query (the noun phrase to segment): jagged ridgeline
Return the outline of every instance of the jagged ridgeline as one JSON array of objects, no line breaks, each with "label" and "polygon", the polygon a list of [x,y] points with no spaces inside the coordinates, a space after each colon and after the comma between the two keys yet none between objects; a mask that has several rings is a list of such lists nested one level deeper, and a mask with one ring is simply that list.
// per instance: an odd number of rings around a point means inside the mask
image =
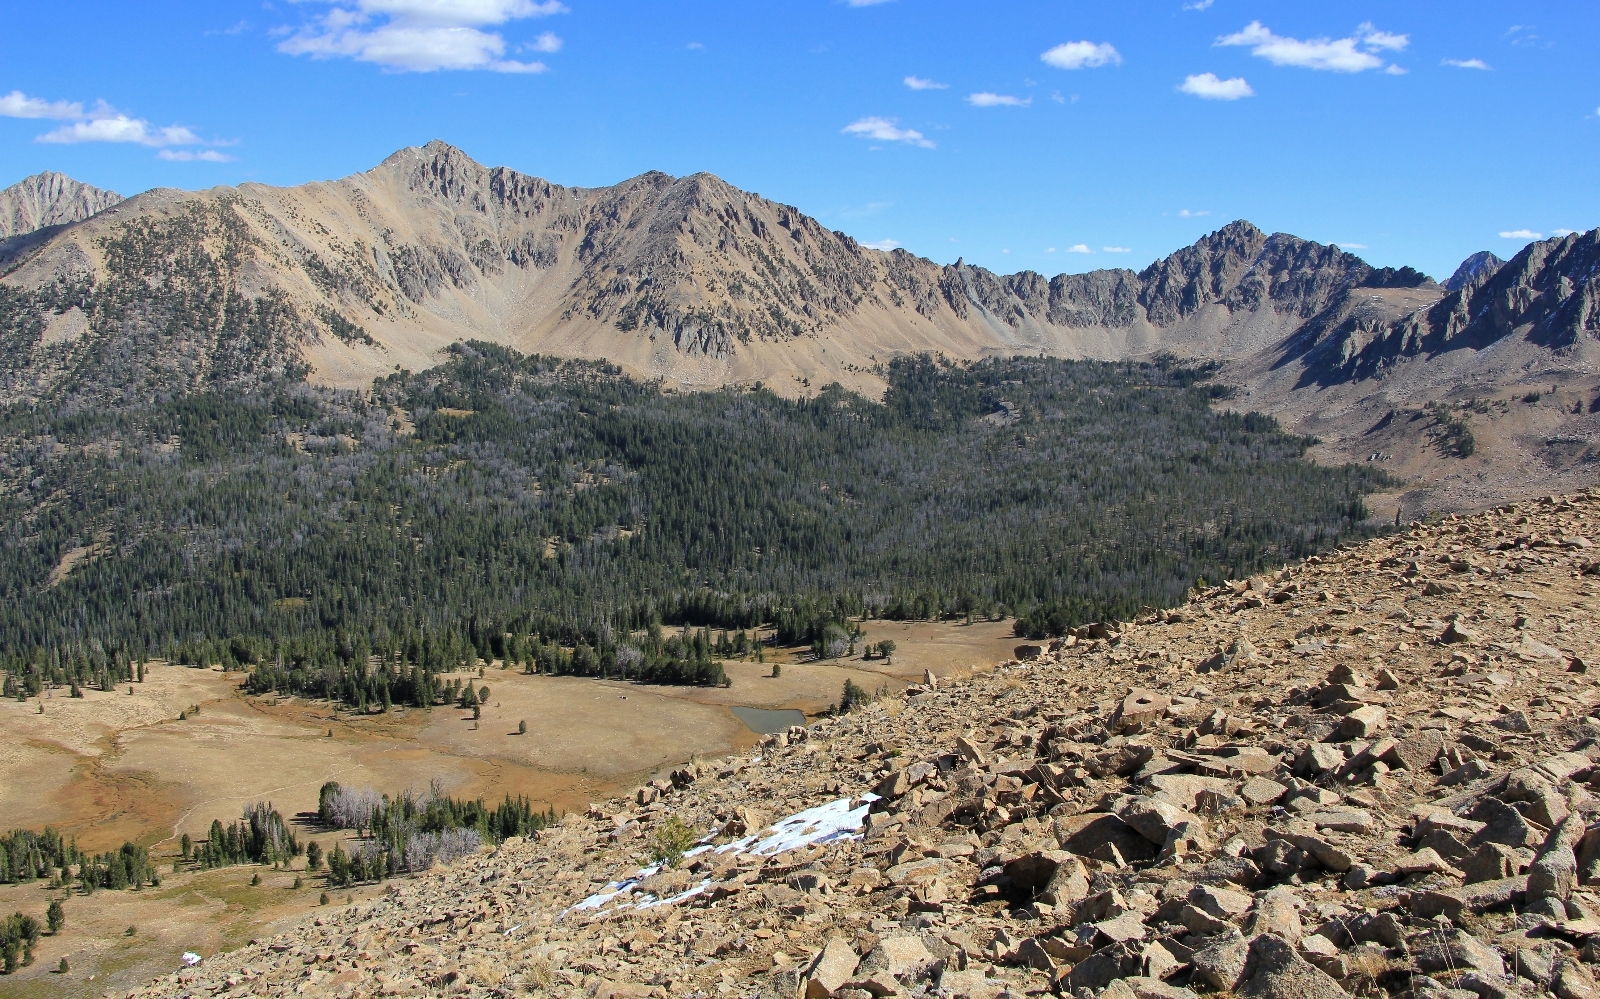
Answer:
[{"label": "jagged ridgeline", "polygon": [[455,346],[448,361],[422,374],[394,373],[365,395],[286,384],[248,394],[220,388],[153,405],[59,415],[14,408],[4,414],[3,548],[0,556],[0,647],[17,684],[47,671],[69,671],[77,682],[112,682],[142,655],[259,667],[275,686],[427,702],[441,695],[416,672],[373,678],[367,656],[435,672],[478,657],[528,660],[537,645],[552,670],[641,676],[641,661],[674,660],[653,677],[706,683],[704,642],[679,642],[669,654],[642,634],[654,623],[740,629],[773,622],[792,639],[849,614],[915,618],[1031,612],[1054,627],[1178,601],[1197,578],[1227,578],[1303,556],[1364,531],[1363,495],[1382,484],[1380,472],[1306,462],[1306,440],[1283,433],[1271,418],[1216,412],[1209,372],[1172,363],[1080,362],[1027,358],[949,365],[927,358],[894,361],[881,404],[832,387],[810,400],[787,400],[760,388],[682,394],[627,378],[602,362],[558,362],[476,342]]}]

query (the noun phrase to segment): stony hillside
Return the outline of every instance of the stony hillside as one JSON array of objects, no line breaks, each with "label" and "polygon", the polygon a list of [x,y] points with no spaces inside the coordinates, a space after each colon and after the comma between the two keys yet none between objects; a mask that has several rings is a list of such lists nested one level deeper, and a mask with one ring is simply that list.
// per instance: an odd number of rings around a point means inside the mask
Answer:
[{"label": "stony hillside", "polygon": [[[370,172],[286,189],[253,184],[196,192],[152,190],[72,226],[0,241],[0,402],[121,405],[290,376],[359,389],[380,373],[433,366],[449,343],[472,337],[559,356],[605,358],[635,373],[694,388],[760,380],[785,395],[808,394],[832,381],[872,395],[883,391],[882,364],[896,354],[936,352],[955,359],[1022,353],[1113,359],[1168,353],[1222,362],[1221,379],[1242,389],[1234,405],[1266,411],[1323,441],[1325,460],[1389,460],[1410,485],[1393,503],[1405,514],[1476,506],[1588,482],[1600,425],[1589,410],[1600,390],[1598,231],[1530,244],[1510,262],[1477,253],[1442,286],[1410,268],[1379,269],[1340,249],[1234,222],[1140,271],[1107,270],[1078,275],[998,274],[959,261],[946,267],[903,251],[872,251],[798,211],[700,173],[683,179],[652,172],[606,188],[568,188],[502,167],[486,168],[442,141],[399,151]],[[1461,421],[1478,427],[1476,457],[1439,449],[1437,438]],[[1478,412],[1484,399],[1502,407],[1533,392],[1562,398],[1538,411]],[[1417,432],[1425,408],[1440,402],[1460,411]],[[1403,415],[1404,432],[1385,433]]]},{"label": "stony hillside", "polygon": [[[1417,528],[1267,576],[1212,588],[1182,607],[1123,624],[1094,625],[972,678],[936,680],[772,739],[753,755],[685,764],[624,799],[596,804],[537,836],[391,886],[383,901],[344,908],[131,993],[136,996],[260,995],[885,996],[889,995],[1181,997],[1209,993],[1300,999],[1353,995],[1430,997],[1593,996],[1600,949],[1600,723],[1593,663],[1600,492],[1588,491]],[[705,838],[671,868],[648,863],[678,821]]]},{"label": "stony hillside", "polygon": [[81,221],[122,201],[122,196],[114,192],[101,190],[52,171],[43,171],[0,191],[0,240],[26,235],[41,229]]}]

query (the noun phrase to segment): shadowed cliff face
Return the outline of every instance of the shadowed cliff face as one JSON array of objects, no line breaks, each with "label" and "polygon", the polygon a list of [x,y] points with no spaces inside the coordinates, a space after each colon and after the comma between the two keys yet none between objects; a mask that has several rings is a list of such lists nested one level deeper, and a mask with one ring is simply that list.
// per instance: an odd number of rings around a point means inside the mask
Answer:
[{"label": "shadowed cliff face", "polygon": [[[454,340],[475,337],[555,354],[609,358],[629,369],[699,387],[763,378],[780,391],[803,392],[834,380],[871,392],[882,386],[873,371],[890,356],[926,350],[959,359],[1014,352],[1117,358],[1163,351],[1241,362],[1239,351],[1302,369],[1301,384],[1336,384],[1380,375],[1394,360],[1485,343],[1518,332],[1553,350],[1595,330],[1593,234],[1535,244],[1505,267],[1474,257],[1448,292],[1412,269],[1377,269],[1340,249],[1234,222],[1138,272],[1122,269],[1049,277],[1030,272],[1002,276],[960,261],[945,267],[902,250],[872,251],[795,209],[737,189],[706,173],[678,179],[655,171],[605,188],[569,188],[501,167],[487,168],[444,142],[399,151],[369,172],[290,189],[253,185],[200,192],[151,191],[82,222],[89,210],[116,197],[50,174],[29,181],[49,193],[28,218],[66,218],[74,224],[0,242],[5,301],[0,304],[0,394],[4,401],[137,401],[256,378],[299,374],[354,387],[396,367],[425,368]],[[1222,333],[1261,318],[1274,333],[1241,349]]]}]

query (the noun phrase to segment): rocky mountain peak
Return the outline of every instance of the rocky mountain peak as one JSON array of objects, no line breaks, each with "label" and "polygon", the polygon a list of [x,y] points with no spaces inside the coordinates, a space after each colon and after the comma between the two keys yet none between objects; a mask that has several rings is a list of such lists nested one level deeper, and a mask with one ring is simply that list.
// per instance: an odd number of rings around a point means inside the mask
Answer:
[{"label": "rocky mountain peak", "polygon": [[1468,286],[1480,284],[1492,277],[1506,263],[1492,252],[1484,250],[1473,254],[1467,257],[1444,283],[1444,287],[1450,291],[1459,291]]},{"label": "rocky mountain peak", "polygon": [[26,178],[0,192],[0,239],[23,235],[46,227],[78,222],[124,200],[120,194],[96,188],[54,171],[45,171]]}]

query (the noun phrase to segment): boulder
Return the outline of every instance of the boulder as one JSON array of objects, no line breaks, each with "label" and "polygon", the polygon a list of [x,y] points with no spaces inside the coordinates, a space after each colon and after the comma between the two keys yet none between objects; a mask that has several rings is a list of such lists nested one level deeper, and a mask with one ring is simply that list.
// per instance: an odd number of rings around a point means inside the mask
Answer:
[{"label": "boulder", "polygon": [[1251,942],[1241,984],[1237,988],[1237,995],[1262,999],[1347,999],[1349,993],[1332,977],[1303,959],[1289,942],[1272,934],[1262,934]]},{"label": "boulder", "polygon": [[841,938],[831,938],[805,970],[804,977],[805,982],[804,993],[805,999],[827,999],[851,980],[859,964],[859,957],[851,946]]},{"label": "boulder", "polygon": [[1577,862],[1573,851],[1565,845],[1558,845],[1539,855],[1529,869],[1527,895],[1530,901],[1551,898],[1566,902],[1577,882]]},{"label": "boulder", "polygon": [[1530,825],[1525,817],[1516,809],[1495,797],[1485,797],[1472,812],[1472,819],[1485,823],[1469,841],[1469,845],[1475,847],[1488,843],[1498,843],[1513,847],[1537,847],[1542,844],[1545,835]]},{"label": "boulder", "polygon": [[1286,888],[1277,888],[1266,893],[1255,901],[1255,909],[1246,925],[1245,932],[1249,935],[1269,933],[1295,944],[1299,943],[1304,933],[1304,928],[1298,910],[1294,893]]},{"label": "boulder", "polygon": [[1371,738],[1387,727],[1388,719],[1386,709],[1376,705],[1368,705],[1357,709],[1344,716],[1340,723],[1341,734],[1348,739],[1364,739]]},{"label": "boulder", "polygon": [[1118,805],[1115,814],[1143,837],[1158,846],[1165,844],[1173,830],[1183,823],[1193,820],[1194,816],[1173,803],[1156,797],[1141,796],[1125,799]]},{"label": "boulder", "polygon": [[1073,966],[1067,977],[1067,987],[1074,994],[1080,989],[1086,988],[1096,992],[1107,987],[1111,982],[1136,974],[1139,970],[1139,953],[1120,943],[1114,943],[1098,949],[1087,958]]},{"label": "boulder", "polygon": [[1436,730],[1429,730],[1416,735],[1400,740],[1379,757],[1380,761],[1391,767],[1421,773],[1427,772],[1438,758],[1444,744],[1444,735]]},{"label": "boulder", "polygon": [[939,966],[939,962],[919,937],[911,936],[884,937],[860,962],[852,977],[854,981],[867,980],[898,979],[905,978],[920,980],[931,976]]},{"label": "boulder", "polygon": [[1457,888],[1416,892],[1412,897],[1410,907],[1415,916],[1430,918],[1444,915],[1456,921],[1464,913],[1478,914],[1483,912],[1510,907],[1526,898],[1528,877],[1521,876],[1476,883]]},{"label": "boulder", "polygon": [[1423,935],[1413,942],[1413,954],[1417,967],[1424,972],[1445,972],[1476,971],[1488,975],[1501,976],[1505,974],[1504,962],[1499,952],[1464,930],[1452,928],[1447,930],[1436,930]]},{"label": "boulder", "polygon": [[1231,991],[1237,988],[1243,977],[1249,955],[1250,945],[1238,930],[1230,928],[1192,955],[1190,961],[1195,979],[1206,984],[1219,991]]},{"label": "boulder", "polygon": [[1112,720],[1111,731],[1118,733],[1143,728],[1160,721],[1172,704],[1170,698],[1164,694],[1141,688],[1134,688],[1121,702]]}]

